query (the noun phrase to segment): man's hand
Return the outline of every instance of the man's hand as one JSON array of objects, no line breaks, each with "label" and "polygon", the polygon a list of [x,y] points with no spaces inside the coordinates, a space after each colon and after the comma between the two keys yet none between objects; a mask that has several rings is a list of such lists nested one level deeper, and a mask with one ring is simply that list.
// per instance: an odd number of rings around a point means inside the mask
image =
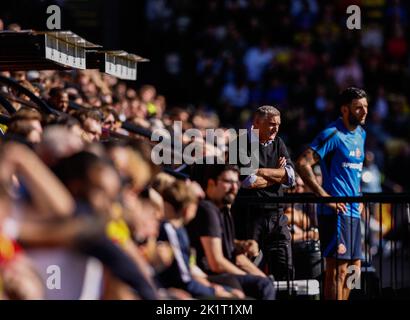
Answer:
[{"label": "man's hand", "polygon": [[222,286],[218,284],[214,284],[213,282],[212,286],[215,290],[215,296],[217,297],[226,298],[230,298],[243,299],[246,297],[244,293],[241,290],[232,288],[230,291],[227,290]]},{"label": "man's hand", "polygon": [[239,268],[243,270],[248,274],[264,277],[266,277],[266,274],[265,274],[254,264],[250,261],[248,257],[243,254],[239,254],[241,255],[237,255],[235,259],[235,263]]},{"label": "man's hand", "polygon": [[216,297],[225,298],[234,298],[234,295],[228,291],[222,286],[217,284],[213,284],[212,286],[215,291],[215,295]]},{"label": "man's hand", "polygon": [[362,203],[359,203],[359,213],[361,214],[365,214],[365,212],[366,212],[364,203],[360,202]]},{"label": "man's hand", "polygon": [[285,157],[280,157],[278,161],[277,169],[278,168],[284,168],[286,166],[287,162]]},{"label": "man's hand", "polygon": [[345,203],[328,203],[326,205],[334,209],[337,213],[341,213],[346,214],[347,212],[347,208]]},{"label": "man's hand", "polygon": [[179,300],[191,300],[193,299],[191,295],[187,292],[181,289],[177,288],[167,288],[166,290],[167,294],[166,299],[171,299],[171,298]]},{"label": "man's hand", "polygon": [[236,240],[235,238],[235,248],[238,254],[245,254],[248,258],[252,258],[257,256],[259,253],[259,248],[258,244],[255,240],[251,239],[247,240]]},{"label": "man's hand", "polygon": [[244,252],[250,259],[259,255],[259,248],[258,244],[255,240],[251,239],[249,240],[244,241],[243,246]]}]

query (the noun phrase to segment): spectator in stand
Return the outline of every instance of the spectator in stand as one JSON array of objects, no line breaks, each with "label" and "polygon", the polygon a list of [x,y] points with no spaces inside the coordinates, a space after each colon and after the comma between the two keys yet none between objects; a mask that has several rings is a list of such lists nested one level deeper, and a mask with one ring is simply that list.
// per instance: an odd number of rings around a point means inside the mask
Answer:
[{"label": "spectator in stand", "polygon": [[245,80],[241,76],[237,76],[237,77],[234,83],[229,83],[224,87],[221,95],[221,99],[230,107],[234,107],[236,109],[241,109],[248,106],[249,100],[249,89],[246,84]]},{"label": "spectator in stand", "polygon": [[89,143],[99,141],[102,134],[102,126],[101,122],[102,120],[102,116],[101,112],[94,109],[89,110],[81,110],[73,112],[72,115],[80,122],[83,132],[82,137],[84,141]]},{"label": "spectator in stand", "polygon": [[[95,256],[103,262],[112,273],[110,285],[120,290],[126,284],[137,292],[127,290],[126,297],[136,298],[135,292],[142,298],[155,299],[157,294],[151,276],[144,268],[139,259],[131,249],[125,248],[126,242],[119,242],[120,246],[114,244],[115,240],[109,232],[109,221],[121,208],[118,203],[121,193],[121,183],[117,172],[107,159],[88,152],[81,152],[61,160],[55,167],[55,171],[59,177],[68,188],[76,202],[75,215],[79,217],[84,216],[94,220],[99,216],[107,227],[108,235],[101,235],[91,243],[84,243],[80,250],[86,254]],[[121,238],[128,242],[127,238]]]},{"label": "spectator in stand", "polygon": [[362,68],[357,58],[353,55],[347,59],[345,64],[341,66],[336,70],[335,77],[336,82],[341,89],[351,86],[356,86],[361,87],[363,84],[363,73]]},{"label": "spectator in stand", "polygon": [[162,195],[164,199],[165,211],[165,219],[161,224],[159,240],[169,242],[172,248],[174,255],[174,261],[170,268],[165,270],[159,274],[160,281],[167,286],[179,287],[187,291],[195,297],[218,297],[229,298],[235,297],[220,285],[212,284],[204,278],[200,282],[193,277],[191,270],[192,266],[190,262],[191,253],[188,235],[185,230],[184,225],[188,223],[196,216],[197,204],[198,199],[193,191],[189,189],[185,182],[177,180],[162,191]]},{"label": "spectator in stand", "polygon": [[65,113],[68,112],[69,104],[69,98],[67,93],[63,88],[57,87],[53,87],[55,88],[50,89],[48,101],[51,107],[57,110]]},{"label": "spectator in stand", "polygon": [[199,203],[197,215],[188,226],[190,238],[196,251],[198,264],[204,271],[214,275],[229,273],[240,283],[245,294],[251,297],[270,300],[275,298],[275,291],[272,281],[250,261],[259,254],[259,248],[256,240],[237,240],[235,236],[235,230],[230,208],[238,191],[240,182],[239,177],[239,169],[235,166],[216,164],[216,160],[214,165],[205,165],[197,170],[197,179],[202,184],[207,198]]},{"label": "spectator in stand", "polygon": [[[2,168],[0,183],[0,276],[2,283],[2,289],[8,299],[43,299],[45,295],[45,287],[32,259],[28,257],[26,249],[24,249],[20,240],[27,237],[40,239],[49,234],[43,234],[39,228],[43,219],[61,217],[59,218],[70,217],[74,208],[74,204],[69,194],[63,185],[30,149],[21,144],[13,142],[7,142],[1,145],[0,164]],[[18,187],[11,181],[17,182],[14,177],[18,177]]]},{"label": "spectator in stand", "polygon": [[154,86],[148,85],[146,85],[141,88],[139,93],[141,98],[141,101],[146,105],[147,109],[148,116],[152,116],[156,114],[157,112],[158,107],[155,103],[156,95],[156,90]]},{"label": "spectator in stand", "polygon": [[269,47],[269,43],[266,38],[262,38],[260,41],[258,46],[253,47],[249,48],[245,54],[244,59],[244,63],[247,69],[247,77],[250,82],[260,82],[264,73],[264,69],[270,62],[274,57],[274,53],[273,48]]},{"label": "spectator in stand", "polygon": [[7,28],[9,31],[20,32],[21,30],[21,26],[19,24],[15,23],[10,23],[12,24],[9,24]]},{"label": "spectator in stand", "polygon": [[42,119],[42,115],[37,110],[33,108],[24,107],[20,109],[12,116],[8,125],[7,136],[16,135],[31,144],[36,144],[40,142],[42,137],[43,129],[41,123]]},{"label": "spectator in stand", "polygon": [[113,108],[109,106],[103,106],[101,109],[103,121],[102,124],[102,133],[105,138],[109,137],[110,134],[109,131],[118,132],[122,133],[121,132],[121,123],[119,119],[118,115],[114,108]]}]

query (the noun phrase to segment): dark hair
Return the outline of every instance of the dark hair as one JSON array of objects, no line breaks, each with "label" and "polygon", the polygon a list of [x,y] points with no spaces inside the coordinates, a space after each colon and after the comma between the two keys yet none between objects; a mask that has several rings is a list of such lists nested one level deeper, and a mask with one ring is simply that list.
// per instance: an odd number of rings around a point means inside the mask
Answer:
[{"label": "dark hair", "polygon": [[11,125],[11,123],[23,120],[36,120],[41,121],[42,119],[42,115],[37,109],[30,107],[22,107],[15,113],[11,116],[10,120],[9,125]]},{"label": "dark hair", "polygon": [[115,121],[119,121],[119,116],[117,112],[114,108],[109,105],[105,105],[101,107],[100,110],[103,115],[104,121],[111,113],[113,116]]},{"label": "dark hair", "polygon": [[12,123],[8,126],[8,128],[7,133],[12,134],[16,134],[21,136],[27,138],[28,136],[34,129],[33,125],[27,122],[23,121],[16,121]]},{"label": "dark hair", "polygon": [[49,97],[52,98],[56,97],[61,96],[65,93],[65,90],[61,87],[54,87],[49,90]]},{"label": "dark hair", "polygon": [[82,125],[84,125],[85,121],[89,118],[93,119],[99,122],[101,122],[103,119],[103,115],[101,111],[97,109],[80,109],[82,110],[77,110],[70,115],[72,116],[78,120],[81,124]]},{"label": "dark hair", "polygon": [[230,164],[218,164],[216,159],[214,159],[214,164],[207,164],[205,163],[210,163],[208,159],[204,159],[205,164],[200,164],[194,165],[191,170],[191,179],[199,183],[204,190],[206,190],[209,178],[216,181],[223,172],[228,171],[236,171],[239,175],[239,170],[238,166]]},{"label": "dark hair", "polygon": [[340,107],[344,105],[350,105],[353,100],[356,99],[367,98],[367,96],[366,92],[362,89],[354,87],[349,87],[341,92],[339,96],[339,105]]},{"label": "dark hair", "polygon": [[99,157],[96,155],[87,151],[82,151],[69,157],[60,160],[56,166],[54,166],[53,170],[56,175],[66,186],[69,181],[78,180],[88,183],[90,169],[100,166],[113,166],[107,159]]},{"label": "dark hair", "polygon": [[56,115],[50,115],[47,120],[47,125],[60,125],[70,128],[74,127],[76,125],[80,126],[80,122],[75,118],[72,116],[65,114],[61,114],[63,115],[54,116]]}]

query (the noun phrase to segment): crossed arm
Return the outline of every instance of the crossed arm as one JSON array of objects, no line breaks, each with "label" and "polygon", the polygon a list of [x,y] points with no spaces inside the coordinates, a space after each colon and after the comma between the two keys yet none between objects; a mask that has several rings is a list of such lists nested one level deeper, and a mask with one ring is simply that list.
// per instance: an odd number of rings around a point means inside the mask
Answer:
[{"label": "crossed arm", "polygon": [[249,189],[258,189],[268,187],[275,184],[283,184],[287,182],[289,178],[287,171],[285,168],[286,164],[286,157],[281,157],[277,168],[261,168],[257,169],[253,176],[255,180],[250,182]]}]

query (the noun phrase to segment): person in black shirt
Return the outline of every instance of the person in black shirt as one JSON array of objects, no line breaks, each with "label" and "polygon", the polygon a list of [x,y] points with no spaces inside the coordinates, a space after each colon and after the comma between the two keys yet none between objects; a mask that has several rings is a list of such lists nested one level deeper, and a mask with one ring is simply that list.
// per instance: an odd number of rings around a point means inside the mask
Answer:
[{"label": "person in black shirt", "polygon": [[[247,141],[246,150],[239,143],[239,159],[243,158],[243,154],[249,158],[255,159],[255,155],[249,151],[256,148],[256,159],[257,165],[249,175],[241,175],[242,184],[232,210],[239,239],[253,239],[257,241],[263,253],[264,258],[261,267],[267,263],[270,273],[278,280],[288,280],[293,278],[293,269],[290,242],[291,238],[286,217],[283,213],[282,205],[274,202],[269,203],[268,199],[283,196],[283,186],[292,187],[295,183],[295,175],[294,166],[290,158],[285,144],[281,138],[277,136],[281,122],[280,111],[272,106],[262,106],[255,111],[252,129],[247,134]],[[240,163],[241,168],[247,167]]]},{"label": "person in black shirt", "polygon": [[196,249],[198,266],[211,275],[231,274],[239,282],[246,295],[258,299],[275,299],[275,290],[272,281],[259,269],[254,265],[248,257],[255,257],[259,252],[258,244],[253,240],[240,241],[236,239],[234,223],[230,211],[230,206],[234,200],[240,183],[239,178],[239,171],[237,167],[223,164],[203,165],[201,170],[202,185],[206,193],[206,199],[199,203],[197,215],[187,227],[192,245]]},{"label": "person in black shirt", "polygon": [[165,204],[165,219],[161,224],[158,240],[170,243],[174,256],[174,260],[172,265],[158,274],[158,279],[162,285],[168,288],[172,287],[176,288],[180,288],[188,292],[195,298],[206,298],[215,297],[230,298],[239,297],[227,291],[224,287],[211,283],[204,278],[199,281],[191,274],[190,257],[191,256],[189,239],[183,224],[188,223],[195,216],[197,208],[197,198],[194,192],[182,181],[177,180],[163,190],[162,194]]}]

